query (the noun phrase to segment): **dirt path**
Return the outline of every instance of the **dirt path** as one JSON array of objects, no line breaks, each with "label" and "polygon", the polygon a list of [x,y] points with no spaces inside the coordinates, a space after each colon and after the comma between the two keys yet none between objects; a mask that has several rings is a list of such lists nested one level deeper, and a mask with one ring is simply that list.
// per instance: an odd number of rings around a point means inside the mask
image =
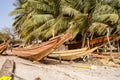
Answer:
[{"label": "dirt path", "polygon": [[[78,68],[72,66],[79,65],[90,65],[88,64],[78,63],[74,63],[73,61],[72,65],[70,62],[63,62],[61,65],[57,60],[53,60],[51,59],[47,60],[42,63],[33,64],[31,61],[23,59],[18,57],[12,56],[0,56],[0,69],[2,65],[6,59],[11,59],[15,61],[16,63],[16,65],[15,74],[26,80],[33,80],[37,77],[40,77],[41,79],[42,80],[120,80],[120,68],[116,68],[104,66],[96,66],[96,69],[92,69]],[[15,77],[14,80],[21,80],[19,79]]]}]

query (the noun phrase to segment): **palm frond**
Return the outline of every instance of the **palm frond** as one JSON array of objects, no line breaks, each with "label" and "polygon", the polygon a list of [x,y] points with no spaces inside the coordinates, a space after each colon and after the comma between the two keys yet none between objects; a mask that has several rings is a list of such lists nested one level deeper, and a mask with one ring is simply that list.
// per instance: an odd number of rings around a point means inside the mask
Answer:
[{"label": "palm frond", "polygon": [[93,22],[89,28],[89,31],[91,34],[96,33],[98,35],[105,35],[106,33],[106,27],[107,29],[108,25],[102,23],[94,22],[94,24]]},{"label": "palm frond", "polygon": [[119,34],[120,34],[120,23],[119,25],[118,23],[116,32]]},{"label": "palm frond", "polygon": [[120,0],[104,0],[100,3],[105,4],[107,4],[111,6],[116,8],[120,8]]},{"label": "palm frond", "polygon": [[48,38],[52,36],[52,34],[56,35],[56,34],[60,33],[59,34],[63,32],[69,28],[69,24],[68,24],[70,20],[68,17],[60,17],[59,19],[58,17],[53,25],[52,24],[49,30],[46,30],[46,32],[44,36],[46,38]]},{"label": "palm frond", "polygon": [[32,17],[30,18],[26,18],[25,22],[22,24],[21,29],[25,29],[23,28],[25,27],[29,26],[27,27],[31,26],[35,26],[39,24],[41,25],[42,24],[49,20],[53,19],[53,16],[49,14],[38,14],[40,15],[35,14],[37,15],[32,15]]},{"label": "palm frond", "polygon": [[12,16],[14,15],[21,14],[25,13],[25,9],[18,8],[18,9],[12,11],[9,15]]},{"label": "palm frond", "polygon": [[118,14],[104,14],[102,15],[98,15],[94,20],[94,21],[106,23],[113,24],[117,23],[119,18]]},{"label": "palm frond", "polygon": [[93,17],[95,14],[95,16],[105,14],[110,14],[117,13],[117,11],[112,7],[108,5],[98,5],[100,4],[96,5],[96,7],[93,13]]},{"label": "palm frond", "polygon": [[78,14],[79,13],[81,13],[75,9],[74,9],[70,7],[65,7],[65,5],[62,9],[62,13],[70,16],[74,16]]},{"label": "palm frond", "polygon": [[78,33],[81,33],[84,28],[87,27],[88,21],[88,15],[86,14],[80,14],[76,15],[71,21],[70,24],[70,28],[69,29],[73,34],[73,38],[75,38]]},{"label": "palm frond", "polygon": [[[55,21],[56,20],[52,19],[46,22],[46,23],[34,30],[28,35],[25,37],[25,43],[27,43],[31,40],[30,39],[36,36],[37,39],[39,37],[41,40],[44,39],[43,36],[46,34],[43,34],[45,30],[47,30],[51,25],[52,27],[52,23],[53,25]],[[24,34],[24,33],[23,32],[23,34]],[[42,36],[43,37],[41,37],[41,36]]]}]

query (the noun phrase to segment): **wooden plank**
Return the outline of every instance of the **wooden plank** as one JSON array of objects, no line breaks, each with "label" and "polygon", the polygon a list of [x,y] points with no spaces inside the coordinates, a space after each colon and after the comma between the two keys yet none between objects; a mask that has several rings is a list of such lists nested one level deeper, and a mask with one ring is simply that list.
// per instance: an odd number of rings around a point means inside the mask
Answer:
[{"label": "wooden plank", "polygon": [[13,77],[12,76],[11,72],[12,73],[14,73],[15,66],[15,62],[12,60],[7,59],[4,63],[0,71],[0,77],[5,76]]}]

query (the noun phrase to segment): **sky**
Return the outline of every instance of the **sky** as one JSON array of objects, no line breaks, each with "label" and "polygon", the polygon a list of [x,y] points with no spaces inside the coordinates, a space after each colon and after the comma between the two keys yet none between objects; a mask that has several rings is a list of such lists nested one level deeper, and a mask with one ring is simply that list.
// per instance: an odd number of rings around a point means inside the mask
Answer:
[{"label": "sky", "polygon": [[13,17],[8,15],[10,14],[9,13],[13,10],[15,9],[15,5],[14,7],[13,4],[14,2],[15,4],[16,0],[0,0],[0,29],[2,29],[4,27],[12,27],[13,19]]}]

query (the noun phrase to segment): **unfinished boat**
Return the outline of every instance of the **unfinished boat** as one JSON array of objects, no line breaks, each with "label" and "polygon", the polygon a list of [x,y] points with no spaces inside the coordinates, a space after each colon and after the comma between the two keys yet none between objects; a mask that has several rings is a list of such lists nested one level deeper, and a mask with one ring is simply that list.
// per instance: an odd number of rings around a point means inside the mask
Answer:
[{"label": "unfinished boat", "polygon": [[10,41],[9,39],[7,42],[2,42],[4,43],[0,44],[0,54],[1,54],[6,50],[8,45]]},{"label": "unfinished boat", "polygon": [[18,56],[22,57],[27,58],[34,61],[38,61],[42,59],[47,56],[47,55],[51,53],[56,49],[62,45],[65,41],[67,41],[72,38],[72,33],[68,32],[68,33],[63,34],[50,39],[46,42],[42,42],[42,43],[36,46],[27,48],[14,48],[12,49],[12,53]]},{"label": "unfinished boat", "polygon": [[85,55],[90,54],[98,48],[99,47],[96,47],[91,49],[85,48],[72,50],[62,51],[58,51],[48,55],[48,57],[57,59],[62,60],[67,60],[71,61],[79,58],[84,56]]}]

